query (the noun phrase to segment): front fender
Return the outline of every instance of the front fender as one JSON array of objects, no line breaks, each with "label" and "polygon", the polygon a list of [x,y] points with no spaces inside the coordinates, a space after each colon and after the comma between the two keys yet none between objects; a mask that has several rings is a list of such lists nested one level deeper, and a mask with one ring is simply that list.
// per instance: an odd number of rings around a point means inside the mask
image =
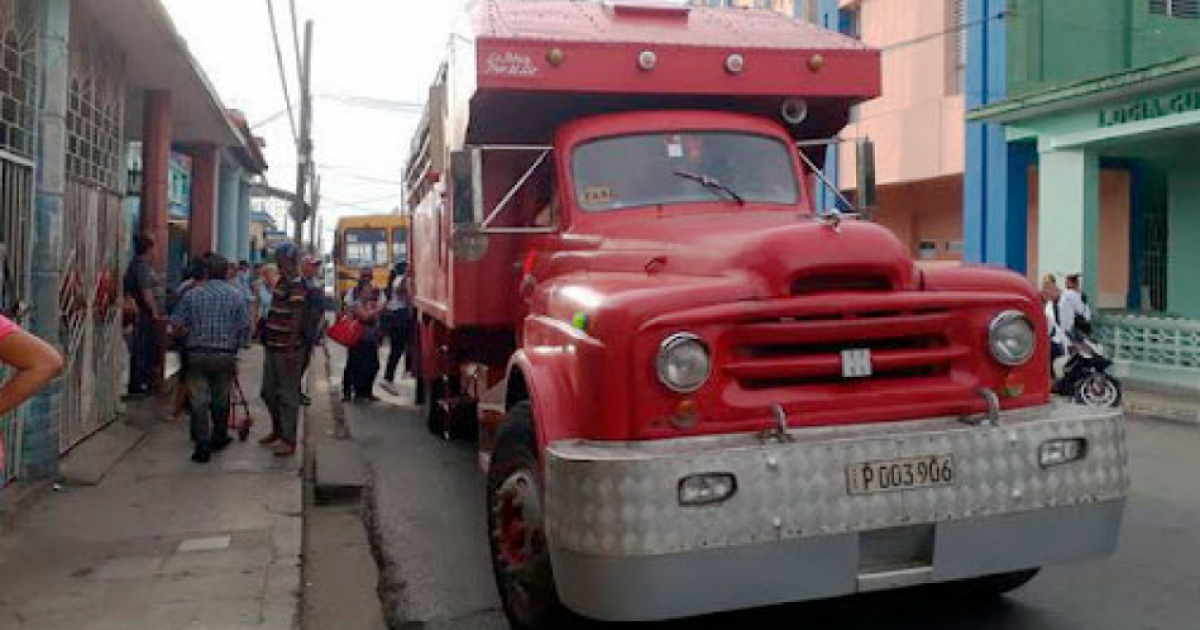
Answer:
[{"label": "front fender", "polygon": [[[540,347],[531,350],[521,349],[516,352],[510,362],[508,370],[509,398],[514,391],[512,379],[522,379],[526,393],[531,403],[539,449],[544,449],[547,445],[556,441],[579,436],[579,415],[573,412],[570,375],[575,358],[567,347]],[[506,399],[506,406],[510,407],[518,401]]]}]

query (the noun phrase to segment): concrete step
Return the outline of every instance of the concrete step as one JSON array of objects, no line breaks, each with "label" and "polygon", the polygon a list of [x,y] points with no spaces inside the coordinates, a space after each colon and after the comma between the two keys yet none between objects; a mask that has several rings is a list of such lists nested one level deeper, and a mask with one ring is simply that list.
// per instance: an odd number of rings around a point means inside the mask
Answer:
[{"label": "concrete step", "polygon": [[313,468],[314,478],[314,497],[318,505],[348,504],[356,503],[360,500],[363,488],[368,478],[368,471],[366,463],[356,443],[352,440],[321,436],[316,439],[313,452],[314,456]]}]

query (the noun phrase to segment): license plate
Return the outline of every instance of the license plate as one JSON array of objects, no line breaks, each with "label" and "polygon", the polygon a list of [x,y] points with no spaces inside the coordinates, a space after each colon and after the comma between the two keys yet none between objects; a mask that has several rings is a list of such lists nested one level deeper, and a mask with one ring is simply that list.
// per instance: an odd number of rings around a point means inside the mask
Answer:
[{"label": "license plate", "polygon": [[842,359],[842,372],[844,378],[864,378],[872,375],[872,362],[870,349],[847,349],[841,351]]},{"label": "license plate", "polygon": [[854,495],[953,485],[955,481],[955,468],[953,455],[932,455],[916,458],[881,460],[850,465],[846,467],[848,493]]}]

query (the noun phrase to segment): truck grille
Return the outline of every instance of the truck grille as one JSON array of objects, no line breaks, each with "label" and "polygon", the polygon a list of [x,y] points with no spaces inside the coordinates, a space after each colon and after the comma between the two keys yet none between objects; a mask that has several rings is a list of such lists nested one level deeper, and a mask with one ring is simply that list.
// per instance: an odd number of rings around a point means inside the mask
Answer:
[{"label": "truck grille", "polygon": [[966,344],[953,340],[949,332],[958,320],[951,309],[923,309],[847,311],[810,316],[765,318],[736,324],[726,338],[726,360],[722,370],[746,390],[758,390],[816,384],[840,384],[849,382],[843,375],[843,350],[870,350],[873,379],[898,379],[918,377],[943,377],[949,375],[953,362],[969,357],[970,349]]}]

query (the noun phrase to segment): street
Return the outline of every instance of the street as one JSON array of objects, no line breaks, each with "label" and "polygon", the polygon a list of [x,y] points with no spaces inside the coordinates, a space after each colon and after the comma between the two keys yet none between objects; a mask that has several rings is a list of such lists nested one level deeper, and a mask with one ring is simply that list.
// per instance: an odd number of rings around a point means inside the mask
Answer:
[{"label": "street", "polygon": [[[1080,566],[1046,568],[1033,582],[1003,599],[992,601],[960,600],[937,588],[802,604],[645,626],[654,629],[773,627],[803,619],[810,627],[945,630],[971,627],[988,630],[1043,629],[1069,630],[1200,629],[1200,545],[1194,535],[1200,524],[1200,498],[1193,481],[1200,477],[1200,429],[1135,416],[1127,423],[1133,482],[1118,554],[1106,560]],[[373,470],[374,484],[370,497],[375,539],[386,562],[384,579],[391,590],[386,612],[392,622],[425,622],[429,628],[506,629],[492,583],[484,525],[484,479],[477,466],[473,444],[444,442],[428,434],[415,408],[395,402],[382,402],[345,405],[347,423]],[[334,376],[341,374],[336,365],[345,354],[334,349]]]}]

